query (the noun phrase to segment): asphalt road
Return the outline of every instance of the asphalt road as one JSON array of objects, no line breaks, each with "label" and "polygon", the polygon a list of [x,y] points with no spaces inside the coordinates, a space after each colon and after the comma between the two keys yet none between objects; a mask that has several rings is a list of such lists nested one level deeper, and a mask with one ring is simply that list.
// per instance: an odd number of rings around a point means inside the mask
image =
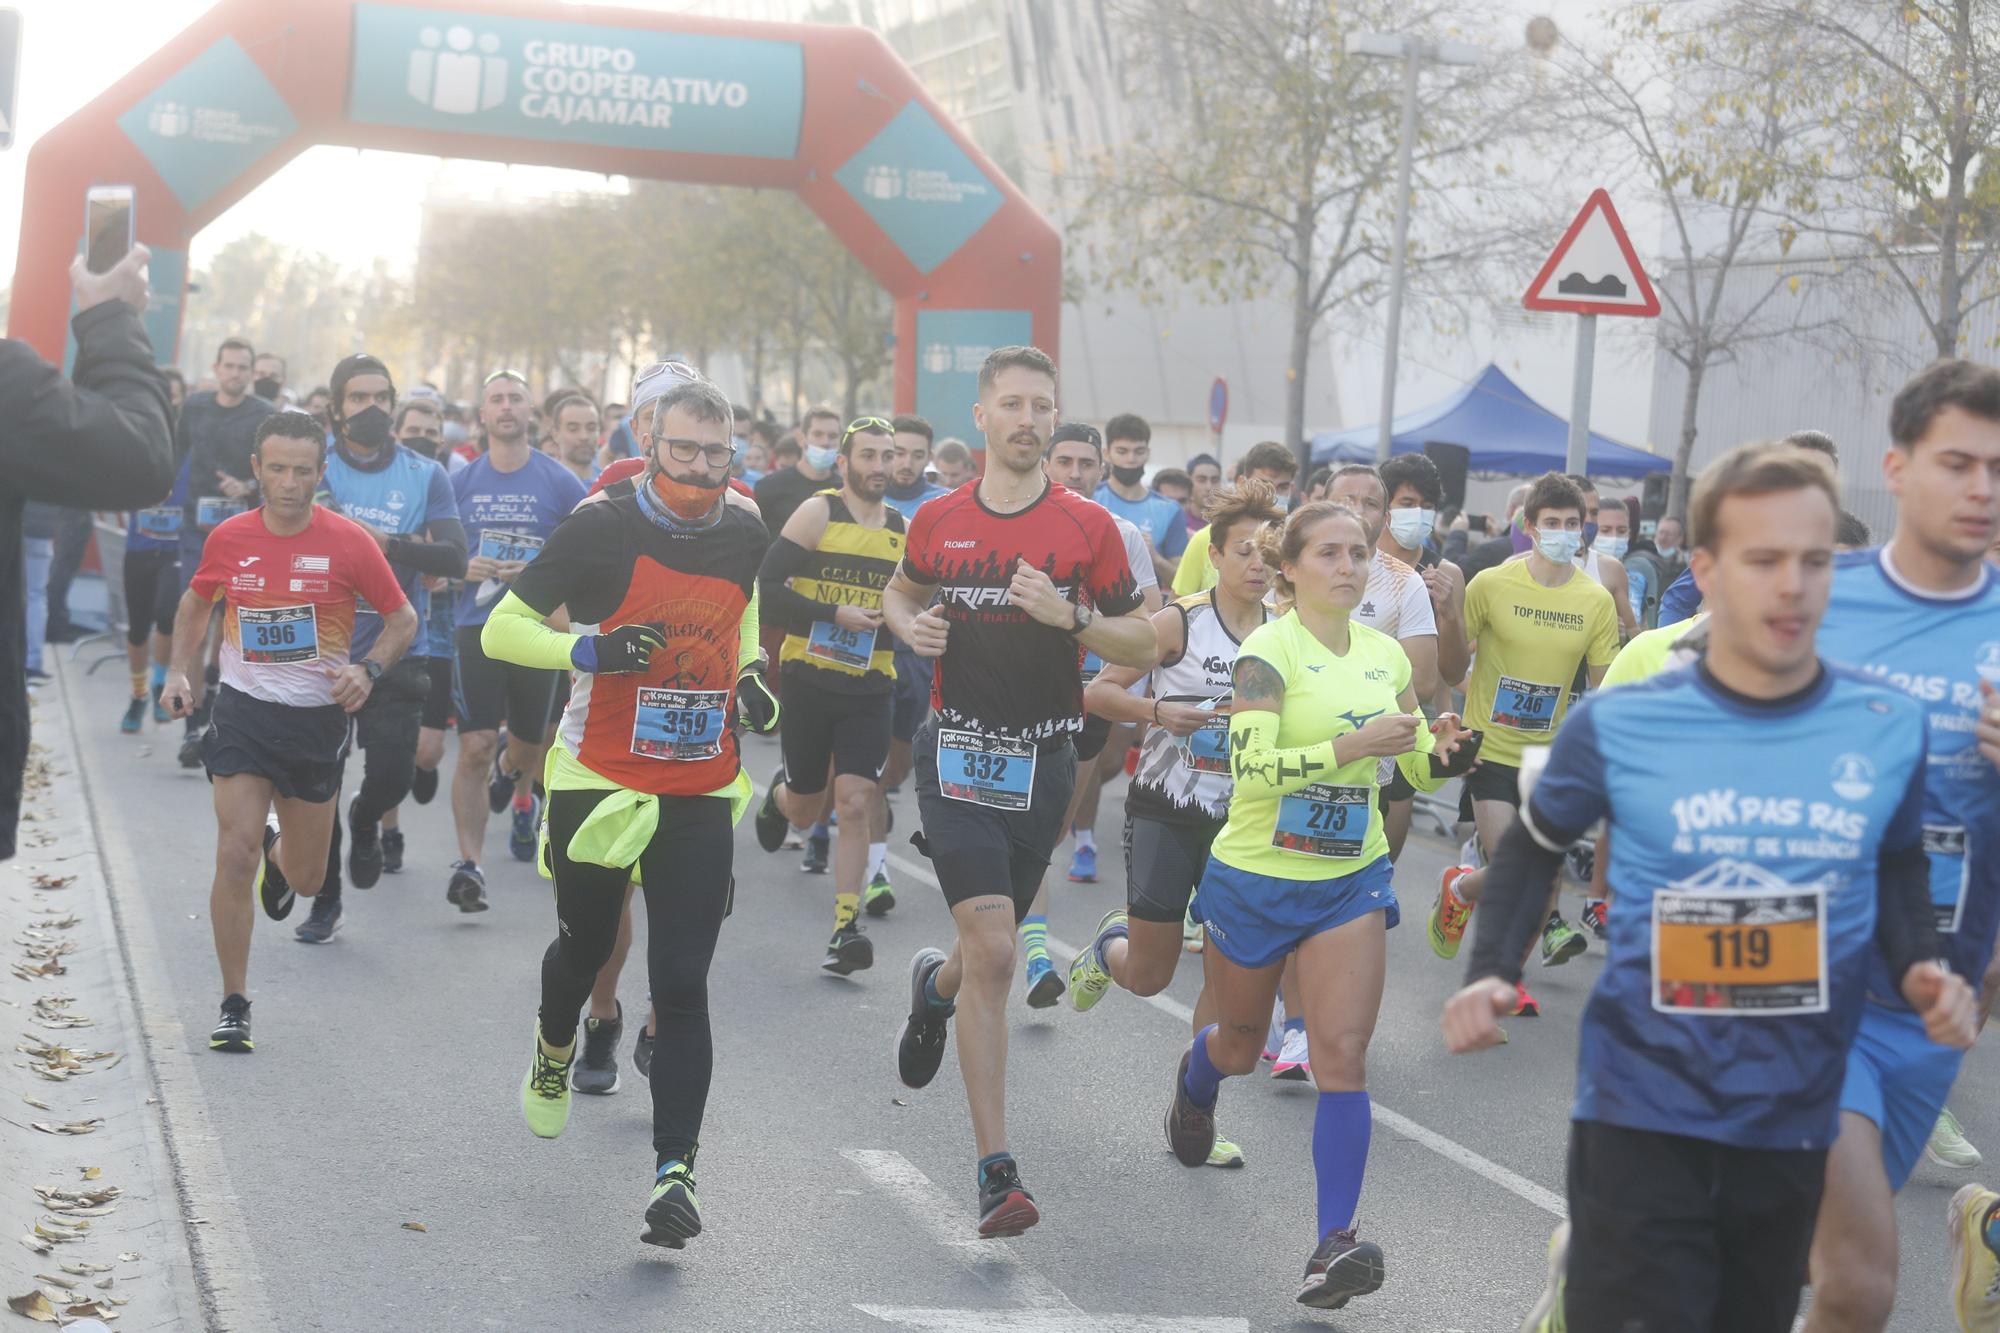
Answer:
[{"label": "asphalt road", "polygon": [[[1115,991],[1093,1012],[1014,1010],[1010,1137],[1045,1221],[1014,1242],[974,1240],[973,1150],[954,1056],[927,1091],[901,1088],[891,1055],[913,950],[949,941],[949,917],[904,837],[916,815],[906,793],[892,844],[899,908],[869,928],[878,965],[843,981],[817,970],[830,920],[831,881],[798,873],[796,853],[761,854],[746,820],[737,837],[737,899],[710,977],[717,1055],[699,1168],[706,1232],[682,1253],[637,1242],[651,1171],[649,1100],[628,1055],[645,1000],[642,944],[620,987],[628,1019],[618,1094],[577,1100],[567,1133],[555,1142],[532,1138],[517,1109],[543,952],[555,929],[549,886],[507,855],[501,820],[488,831],[489,913],[465,917],[443,901],[452,844],[445,802],[405,807],[409,868],[370,891],[347,890],[345,928],[327,948],[297,944],[291,926],[259,920],[251,967],[257,1053],[245,1058],[205,1050],[220,994],[206,911],[213,827],[205,781],[173,764],[179,728],[119,736],[124,676],[113,666],[86,682],[66,663],[84,722],[81,748],[189,1199],[206,1251],[205,1278],[237,1327],[313,1330],[621,1329],[679,1324],[706,1329],[1237,1329],[1512,1330],[1541,1287],[1544,1242],[1559,1209],[1577,1016],[1596,958],[1529,975],[1546,1017],[1508,1022],[1511,1045],[1475,1059],[1446,1057],[1436,1019],[1459,974],[1428,951],[1421,918],[1450,846],[1420,829],[1397,870],[1406,919],[1391,935],[1389,985],[1370,1065],[1377,1117],[1359,1225],[1387,1251],[1388,1285],[1344,1312],[1316,1315],[1291,1302],[1313,1236],[1310,1087],[1254,1075],[1224,1085],[1220,1122],[1249,1158],[1243,1171],[1184,1170],[1169,1155],[1159,1126],[1199,972],[1191,957],[1158,1003]],[[1925,1164],[1898,1202],[1904,1241],[1897,1330],[1946,1328],[1943,1205],[1962,1178]],[[1122,783],[1104,801],[1101,883],[1057,886],[1052,934],[1077,943],[1123,892],[1116,847]],[[1982,1048],[1953,1100],[1972,1140],[2000,1152],[1994,1057]],[[751,772],[768,773],[775,745],[751,742]]]}]

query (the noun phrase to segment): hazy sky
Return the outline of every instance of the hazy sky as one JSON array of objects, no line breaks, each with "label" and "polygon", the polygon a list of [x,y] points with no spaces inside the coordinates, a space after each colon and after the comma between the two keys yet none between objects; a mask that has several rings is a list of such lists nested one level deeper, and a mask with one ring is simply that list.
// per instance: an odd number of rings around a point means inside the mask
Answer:
[{"label": "hazy sky", "polygon": [[[603,185],[603,176],[319,146],[301,154],[238,205],[202,231],[193,246],[196,265],[231,237],[258,230],[304,249],[323,251],[353,266],[364,266],[382,253],[403,261],[413,248],[422,198],[433,176],[443,170],[455,192],[476,195],[498,192],[538,193]],[[28,148],[37,137],[86,104],[213,6],[206,0],[11,0],[24,14],[24,45],[14,144],[0,155],[0,283],[10,279],[16,260]],[[621,0],[626,8],[681,9],[676,0]],[[314,205],[302,209],[292,201],[309,192]]]}]

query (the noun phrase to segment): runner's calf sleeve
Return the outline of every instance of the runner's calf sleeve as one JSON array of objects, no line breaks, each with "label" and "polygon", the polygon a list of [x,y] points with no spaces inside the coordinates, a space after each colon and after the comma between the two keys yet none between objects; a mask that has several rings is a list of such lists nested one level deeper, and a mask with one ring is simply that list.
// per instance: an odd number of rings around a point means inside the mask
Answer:
[{"label": "runner's calf sleeve", "polygon": [[1320,1092],[1317,1103],[1312,1148],[1317,1188],[1318,1233],[1321,1240],[1335,1231],[1351,1228],[1363,1183],[1372,1127],[1370,1094],[1363,1091]]},{"label": "runner's calf sleeve", "polygon": [[1549,892],[1562,865],[1563,852],[1549,850],[1532,834],[1526,809],[1508,827],[1489,863],[1479,910],[1474,915],[1474,946],[1465,976],[1468,984],[1486,977],[1497,977],[1511,984],[1518,984],[1522,975],[1518,961],[1544,925]]}]

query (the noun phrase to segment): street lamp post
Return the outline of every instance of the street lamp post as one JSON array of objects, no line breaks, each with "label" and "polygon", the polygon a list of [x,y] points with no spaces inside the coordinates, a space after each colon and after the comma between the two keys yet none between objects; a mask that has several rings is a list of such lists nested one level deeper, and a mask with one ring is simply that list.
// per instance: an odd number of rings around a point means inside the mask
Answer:
[{"label": "street lamp post", "polygon": [[1485,55],[1478,47],[1456,41],[1431,41],[1411,35],[1356,33],[1346,39],[1347,54],[1403,60],[1404,71],[1393,240],[1392,277],[1388,303],[1378,437],[1376,453],[1378,462],[1387,460],[1391,454],[1402,305],[1406,282],[1407,243],[1420,70],[1425,62],[1453,65],[1477,64]]}]

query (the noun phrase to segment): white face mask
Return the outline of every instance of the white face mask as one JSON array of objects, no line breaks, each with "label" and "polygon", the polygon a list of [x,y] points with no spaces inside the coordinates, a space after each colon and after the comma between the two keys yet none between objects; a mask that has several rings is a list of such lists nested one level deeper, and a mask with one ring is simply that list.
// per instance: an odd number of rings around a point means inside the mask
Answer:
[{"label": "white face mask", "polygon": [[807,446],[803,452],[809,465],[817,470],[826,471],[833,469],[839,456],[838,446],[821,447],[817,446]]},{"label": "white face mask", "polygon": [[1406,549],[1420,548],[1428,538],[1435,524],[1436,510],[1403,508],[1391,510],[1388,519],[1390,533],[1397,544]]},{"label": "white face mask", "polygon": [[1656,548],[1658,552],[1663,558],[1671,559],[1677,556],[1679,549],[1677,546],[1662,544],[1657,544]]},{"label": "white face mask", "polygon": [[1628,550],[1629,542],[1625,536],[1611,537],[1600,534],[1594,545],[1599,552],[1615,559],[1622,559]]},{"label": "white face mask", "polygon": [[1572,563],[1581,546],[1581,533],[1577,531],[1557,530],[1537,530],[1536,535],[1537,548],[1544,557],[1554,563],[1564,565]]}]

